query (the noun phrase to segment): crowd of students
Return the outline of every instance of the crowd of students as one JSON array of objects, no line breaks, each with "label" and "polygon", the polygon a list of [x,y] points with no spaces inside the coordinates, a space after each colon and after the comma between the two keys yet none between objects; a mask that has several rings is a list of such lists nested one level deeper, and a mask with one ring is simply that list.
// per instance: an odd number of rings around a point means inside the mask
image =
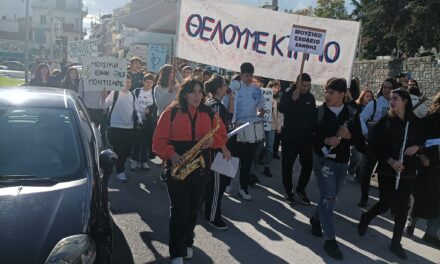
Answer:
[{"label": "crowd of students", "polygon": [[[279,158],[279,146],[281,141],[282,186],[285,192],[285,203],[294,204],[296,200],[305,205],[311,205],[306,189],[313,170],[320,195],[315,212],[310,218],[312,235],[325,237],[324,250],[334,259],[344,259],[338,246],[333,219],[333,210],[348,173],[349,179],[360,182],[360,199],[357,206],[368,207],[371,176],[377,173],[379,188],[379,201],[359,217],[358,234],[363,237],[374,217],[391,209],[394,216],[394,227],[390,250],[400,258],[407,258],[400,242],[404,232],[412,236],[417,218],[429,219],[423,240],[436,247],[440,247],[438,232],[440,225],[440,93],[433,98],[431,107],[427,107],[416,80],[410,79],[404,74],[383,81],[376,95],[371,89],[359,90],[356,82],[352,81],[349,88],[346,79],[331,77],[324,86],[325,101],[319,107],[311,91],[312,76],[304,72],[293,84],[275,80],[264,80],[255,76],[252,63],[242,63],[239,73],[229,82],[220,75],[212,75],[209,71],[184,65],[178,66],[164,65],[157,76],[142,71],[140,58],[133,57],[130,62],[126,85],[121,92],[86,92],[75,68],[69,68],[59,86],[77,92],[89,110],[93,121],[99,125],[104,142],[108,138],[118,157],[116,176],[122,183],[128,180],[125,170],[125,162],[131,156],[130,169],[149,169],[148,161],[157,155],[165,161],[164,174],[171,205],[170,228],[170,253],[173,263],[182,263],[183,259],[192,257],[193,234],[198,212],[205,201],[205,219],[216,229],[228,229],[221,216],[221,200],[224,192],[229,190],[230,178],[209,170],[211,161],[216,153],[221,153],[226,160],[234,156],[240,158],[239,181],[240,187],[238,193],[243,200],[253,200],[248,187],[259,183],[256,163],[264,164],[263,176],[272,177],[271,164],[273,158]],[[205,168],[195,170],[182,182],[169,173],[171,168],[185,163],[185,153],[193,147],[210,131],[214,136],[204,144],[200,152],[205,158]],[[261,89],[266,82],[273,93],[272,117],[269,131],[263,131],[264,99]],[[50,80],[48,66],[39,65],[30,84],[47,86]],[[298,156],[301,167],[298,183],[294,186],[292,179],[293,166]],[[248,121],[251,125],[236,135],[227,140],[226,133]],[[404,229],[411,203],[410,218]],[[435,143],[426,146],[427,140]],[[215,125],[218,118],[220,125]]]}]

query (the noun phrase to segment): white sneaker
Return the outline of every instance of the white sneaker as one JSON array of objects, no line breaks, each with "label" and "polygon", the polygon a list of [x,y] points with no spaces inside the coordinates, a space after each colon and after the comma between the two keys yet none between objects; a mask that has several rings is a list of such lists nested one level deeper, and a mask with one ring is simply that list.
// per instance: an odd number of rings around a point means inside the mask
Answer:
[{"label": "white sneaker", "polygon": [[187,255],[183,258],[185,259],[189,259],[193,258],[193,249],[191,247],[187,247]]},{"label": "white sneaker", "polygon": [[230,193],[231,191],[231,187],[230,185],[226,186],[225,191],[225,192]]},{"label": "white sneaker", "polygon": [[120,172],[122,173],[118,173],[116,176],[119,182],[125,182],[127,181],[127,177],[125,173],[126,172]]},{"label": "white sneaker", "polygon": [[243,199],[248,201],[252,200],[252,196],[247,192],[249,191],[240,188],[239,190],[239,194]]},{"label": "white sneaker", "polygon": [[141,168],[147,170],[151,169],[150,168],[147,162],[143,162],[145,163],[142,163]]},{"label": "white sneaker", "polygon": [[176,257],[178,258],[174,258],[171,260],[171,264],[183,264],[183,258],[181,257]]},{"label": "white sneaker", "polygon": [[130,167],[132,171],[133,171],[139,167],[139,163],[137,161],[133,160],[132,161]]}]

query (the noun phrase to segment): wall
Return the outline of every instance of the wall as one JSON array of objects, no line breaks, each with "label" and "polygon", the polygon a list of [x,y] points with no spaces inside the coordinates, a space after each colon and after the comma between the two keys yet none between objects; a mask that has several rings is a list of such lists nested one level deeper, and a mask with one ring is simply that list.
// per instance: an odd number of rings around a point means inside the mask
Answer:
[{"label": "wall", "polygon": [[[440,59],[436,59],[432,57],[420,57],[418,58],[411,58],[404,60],[366,60],[356,61],[353,73],[353,77],[358,77],[360,81],[361,89],[367,87],[375,91],[379,89],[382,82],[387,78],[394,77],[401,72],[409,72],[412,78],[417,80],[422,93],[431,98],[438,92],[440,92]],[[313,85],[312,93],[314,93],[318,100],[323,100],[323,96],[322,87]]]}]

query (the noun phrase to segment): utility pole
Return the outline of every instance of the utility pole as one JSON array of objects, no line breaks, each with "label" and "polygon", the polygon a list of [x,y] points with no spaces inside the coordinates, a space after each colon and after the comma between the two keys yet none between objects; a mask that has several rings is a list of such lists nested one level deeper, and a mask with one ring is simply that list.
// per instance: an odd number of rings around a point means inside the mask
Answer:
[{"label": "utility pole", "polygon": [[28,73],[29,65],[29,23],[29,18],[30,20],[29,13],[29,4],[30,0],[26,0],[26,18],[25,37],[25,85],[28,85],[29,79]]},{"label": "utility pole", "polygon": [[50,24],[51,29],[50,40],[49,47],[50,45],[50,59],[52,62],[53,64],[54,60],[54,27],[54,22],[52,8],[50,8],[50,20],[51,26]]},{"label": "utility pole", "polygon": [[278,7],[279,9],[278,4],[278,0],[272,0],[272,5],[274,9],[274,11],[278,11]]}]

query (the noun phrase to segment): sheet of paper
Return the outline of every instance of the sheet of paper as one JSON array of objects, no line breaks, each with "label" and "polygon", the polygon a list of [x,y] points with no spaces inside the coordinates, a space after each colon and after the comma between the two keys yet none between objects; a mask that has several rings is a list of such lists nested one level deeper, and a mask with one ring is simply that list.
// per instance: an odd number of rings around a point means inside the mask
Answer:
[{"label": "sheet of paper", "polygon": [[228,160],[223,159],[223,155],[221,152],[217,153],[213,162],[211,166],[211,170],[227,176],[233,178],[234,178],[237,173],[239,165],[239,159],[235,157],[232,157],[231,160],[227,161]]},{"label": "sheet of paper", "polygon": [[425,145],[427,148],[432,146],[439,145],[440,145],[440,138],[435,138],[437,139],[429,139],[427,140]]},{"label": "sheet of paper", "polygon": [[229,138],[237,134],[243,129],[250,125],[250,122],[248,122],[238,127],[232,131],[228,133],[227,137],[228,135],[228,139]]}]

